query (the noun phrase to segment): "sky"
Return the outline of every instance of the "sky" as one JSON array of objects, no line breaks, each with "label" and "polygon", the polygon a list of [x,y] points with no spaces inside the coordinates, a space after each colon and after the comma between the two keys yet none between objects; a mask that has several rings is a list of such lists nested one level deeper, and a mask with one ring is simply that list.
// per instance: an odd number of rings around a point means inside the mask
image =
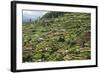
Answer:
[{"label": "sky", "polygon": [[39,18],[40,17],[42,17],[45,13],[46,15],[47,11],[36,11],[28,10],[24,10],[23,13],[23,22],[29,22],[31,18],[32,22],[33,21]]}]

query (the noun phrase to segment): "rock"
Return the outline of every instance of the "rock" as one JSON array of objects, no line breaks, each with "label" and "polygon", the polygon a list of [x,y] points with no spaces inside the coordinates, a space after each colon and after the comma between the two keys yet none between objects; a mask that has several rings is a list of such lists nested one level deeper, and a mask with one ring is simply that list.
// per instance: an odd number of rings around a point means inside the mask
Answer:
[{"label": "rock", "polygon": [[68,50],[64,51],[67,53],[68,53]]},{"label": "rock", "polygon": [[45,39],[43,38],[38,38],[38,41],[43,41]]},{"label": "rock", "polygon": [[65,29],[60,29],[61,32],[65,32],[67,30]]},{"label": "rock", "polygon": [[40,59],[37,61],[41,62],[43,60]]}]

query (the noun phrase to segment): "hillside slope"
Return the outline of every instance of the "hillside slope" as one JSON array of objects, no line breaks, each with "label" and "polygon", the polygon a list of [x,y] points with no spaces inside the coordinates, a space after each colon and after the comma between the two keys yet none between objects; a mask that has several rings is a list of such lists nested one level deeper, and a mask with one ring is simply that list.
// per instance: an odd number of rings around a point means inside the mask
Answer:
[{"label": "hillside slope", "polygon": [[90,59],[91,57],[90,40],[91,39],[90,36],[91,32],[90,31],[90,23],[91,15],[88,13],[82,13],[64,12],[48,12],[41,18],[33,22],[27,23],[28,24],[23,24],[23,57],[23,62],[37,62],[50,61],[54,61],[71,60],[83,60]]}]

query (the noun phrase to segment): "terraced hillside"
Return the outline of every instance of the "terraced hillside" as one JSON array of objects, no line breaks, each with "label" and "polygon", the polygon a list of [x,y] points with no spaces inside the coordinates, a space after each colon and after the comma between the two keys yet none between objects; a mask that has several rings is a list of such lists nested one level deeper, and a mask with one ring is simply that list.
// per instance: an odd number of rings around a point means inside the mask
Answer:
[{"label": "terraced hillside", "polygon": [[27,23],[23,23],[22,30],[23,28],[23,62],[33,62],[56,61],[63,61],[68,60],[66,61],[75,60],[86,60],[91,59],[91,42],[90,40],[91,34],[90,30],[91,26],[90,27],[91,21],[90,22],[91,16],[91,14],[87,13],[81,13],[75,12],[77,13],[71,12],[47,12],[46,14],[37,20],[31,22],[31,21]]}]

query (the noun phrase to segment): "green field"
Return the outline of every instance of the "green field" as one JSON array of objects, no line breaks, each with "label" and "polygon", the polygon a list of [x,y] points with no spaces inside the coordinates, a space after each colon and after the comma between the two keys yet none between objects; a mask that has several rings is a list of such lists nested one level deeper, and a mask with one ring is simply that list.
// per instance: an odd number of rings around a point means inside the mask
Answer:
[{"label": "green field", "polygon": [[46,14],[34,21],[26,22],[28,23],[23,23],[22,28],[23,37],[22,35],[23,41],[23,51],[22,55],[23,59],[23,62],[40,62],[57,61],[63,61],[80,60],[86,60],[91,59],[91,41],[91,25],[91,15],[90,13],[86,13],[70,12],[47,12]]}]

